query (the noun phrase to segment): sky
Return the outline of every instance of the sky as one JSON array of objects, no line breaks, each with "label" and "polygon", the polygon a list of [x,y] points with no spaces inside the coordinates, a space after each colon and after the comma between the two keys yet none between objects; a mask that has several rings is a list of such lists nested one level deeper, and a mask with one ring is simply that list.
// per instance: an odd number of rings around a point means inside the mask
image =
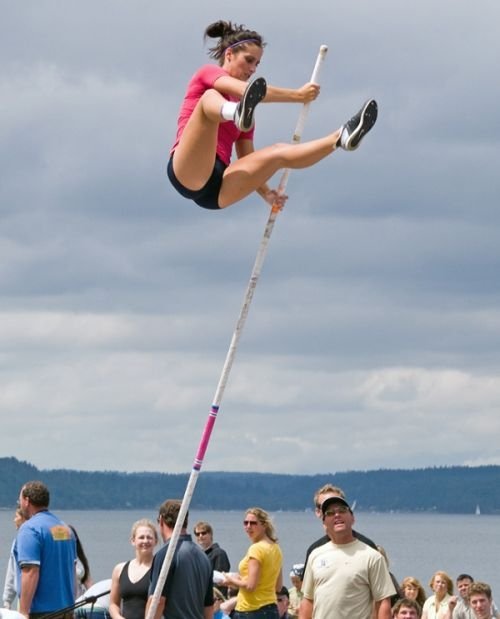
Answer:
[{"label": "sky", "polygon": [[[43,469],[190,472],[205,425],[270,210],[256,194],[222,212],[206,211],[178,196],[164,174],[180,104],[189,78],[208,58],[202,35],[208,23],[225,18],[258,30],[268,43],[258,72],[271,84],[296,88],[309,81],[320,45],[330,48],[320,76],[321,95],[309,110],[303,140],[333,132],[371,96],[379,101],[379,120],[357,152],[337,152],[312,168],[290,174],[287,205],[278,217],[203,464],[203,470],[308,474],[386,468],[500,464],[500,173],[500,82],[498,78],[500,5],[497,0],[352,1],[320,0],[311,6],[280,0],[247,3],[164,0],[28,0],[21,2],[2,1],[0,51],[0,455],[17,457]],[[290,141],[301,109],[297,104],[262,104],[256,114],[255,148]]]}]

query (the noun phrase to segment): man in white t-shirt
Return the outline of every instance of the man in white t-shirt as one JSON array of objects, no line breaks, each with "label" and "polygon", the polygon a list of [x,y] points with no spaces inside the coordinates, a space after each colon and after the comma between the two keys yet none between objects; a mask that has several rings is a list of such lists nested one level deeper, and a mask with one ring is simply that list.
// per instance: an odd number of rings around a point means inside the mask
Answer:
[{"label": "man in white t-shirt", "polygon": [[352,529],[354,522],[354,515],[348,503],[341,496],[332,496],[324,501],[321,506],[324,526],[330,541],[312,551],[307,563],[302,590],[303,596],[299,613],[299,619],[369,619],[373,616],[377,619],[391,619],[391,596],[396,593],[384,558],[379,552],[354,537]]}]

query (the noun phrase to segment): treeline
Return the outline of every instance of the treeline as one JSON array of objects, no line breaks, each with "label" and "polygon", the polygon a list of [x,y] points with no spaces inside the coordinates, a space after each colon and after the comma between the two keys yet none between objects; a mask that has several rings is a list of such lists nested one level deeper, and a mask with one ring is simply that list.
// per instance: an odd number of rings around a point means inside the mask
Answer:
[{"label": "treeline", "polygon": [[[271,511],[313,509],[312,497],[316,489],[327,482],[341,487],[359,511],[433,511],[441,513],[474,513],[478,504],[482,514],[500,514],[500,466],[465,467],[453,466],[408,470],[389,470],[361,471],[316,475],[292,475],[226,472],[202,472],[198,480],[191,507],[197,509],[240,510],[252,505],[260,505]],[[41,471],[31,464],[11,458],[0,458],[0,508],[12,508],[16,503],[21,485],[28,480],[39,479],[49,486],[51,493],[51,506],[55,509],[135,509],[156,508],[165,498],[182,497],[188,480],[188,474],[140,473],[124,473],[113,471],[92,472],[62,469]]]}]

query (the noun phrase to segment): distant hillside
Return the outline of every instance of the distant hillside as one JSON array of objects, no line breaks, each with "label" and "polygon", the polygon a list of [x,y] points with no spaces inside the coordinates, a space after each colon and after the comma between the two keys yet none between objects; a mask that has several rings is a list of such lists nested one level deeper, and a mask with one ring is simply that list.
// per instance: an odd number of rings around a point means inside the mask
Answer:
[{"label": "distant hillside", "polygon": [[[349,472],[308,476],[227,472],[201,472],[191,505],[195,509],[244,509],[251,505],[259,505],[271,511],[311,509],[314,490],[328,482],[341,487],[359,511],[430,511],[445,513],[473,513],[479,504],[482,514],[500,514],[500,466],[464,467],[457,466],[408,470],[385,470]],[[28,480],[38,479],[47,483],[51,492],[51,506],[56,509],[134,509],[155,508],[166,498],[183,496],[188,478],[187,474],[96,472],[68,470],[41,470],[28,463],[10,457],[0,459],[0,508],[11,508],[15,505],[21,485]]]}]

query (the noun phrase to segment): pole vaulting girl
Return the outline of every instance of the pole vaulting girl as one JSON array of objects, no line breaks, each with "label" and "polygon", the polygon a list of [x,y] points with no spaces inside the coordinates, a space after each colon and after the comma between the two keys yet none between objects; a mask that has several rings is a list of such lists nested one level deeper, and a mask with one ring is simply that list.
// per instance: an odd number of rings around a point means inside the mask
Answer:
[{"label": "pole vaulting girl", "polygon": [[[309,103],[319,95],[319,86],[310,82],[297,89],[281,88],[269,85],[260,77],[248,83],[259,65],[265,44],[261,35],[242,26],[223,21],[217,21],[206,28],[205,37],[218,38],[218,43],[210,49],[210,56],[218,61],[218,65],[208,64],[201,67],[190,80],[179,114],[177,134],[167,169],[170,181],[180,194],[206,209],[221,209],[232,205],[256,190],[270,205],[282,207],[287,197],[268,187],[267,182],[280,168],[296,169],[310,167],[330,154],[338,147],[348,150],[355,150],[364,136],[373,126],[377,117],[377,103],[373,100],[367,101],[356,115],[334,132],[322,138],[299,144],[278,143],[255,151],[253,141],[253,118],[256,105],[261,102]],[[230,162],[234,144],[238,160]]]}]

